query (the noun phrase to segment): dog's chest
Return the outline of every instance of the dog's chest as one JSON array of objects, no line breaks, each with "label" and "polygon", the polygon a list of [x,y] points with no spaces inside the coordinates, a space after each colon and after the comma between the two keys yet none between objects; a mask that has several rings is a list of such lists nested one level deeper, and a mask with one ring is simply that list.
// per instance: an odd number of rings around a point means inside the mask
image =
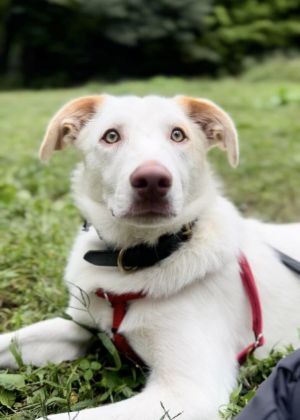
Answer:
[{"label": "dog's chest", "polygon": [[[126,302],[124,306],[124,313],[120,318],[118,315],[119,311],[117,306],[110,303],[107,299],[98,297],[96,293],[90,293],[85,295],[84,302],[79,306],[78,298],[81,299],[82,293],[82,289],[79,295],[78,292],[74,300],[74,293],[72,293],[73,297],[70,302],[70,306],[68,312],[76,322],[88,326],[95,328],[99,331],[104,331],[114,342],[119,351],[127,354],[126,347],[119,346],[116,337],[121,335],[131,349],[138,354],[142,354],[144,362],[150,365],[153,360],[152,348],[155,337],[158,333],[163,323],[162,320],[166,317],[163,315],[164,309],[164,305],[159,305],[158,302],[153,302],[143,298],[136,300]],[[116,317],[119,319],[116,324]],[[84,305],[88,302],[88,306]]]}]

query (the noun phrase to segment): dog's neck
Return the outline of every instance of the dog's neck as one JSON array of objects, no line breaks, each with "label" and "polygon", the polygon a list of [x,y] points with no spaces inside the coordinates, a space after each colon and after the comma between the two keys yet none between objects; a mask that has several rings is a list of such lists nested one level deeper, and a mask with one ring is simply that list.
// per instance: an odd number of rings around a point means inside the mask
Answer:
[{"label": "dog's neck", "polygon": [[101,224],[97,219],[93,213],[82,212],[87,221],[94,227],[98,234],[100,240],[104,241],[107,247],[115,249],[126,248],[132,247],[143,243],[149,245],[153,245],[157,243],[160,237],[167,234],[175,234],[181,230],[186,225],[197,220],[196,212],[191,212],[184,218],[180,218],[180,220],[173,220],[163,225],[154,227],[140,226],[136,226],[124,223],[124,221],[118,219],[114,219],[101,205],[97,204],[95,206],[98,210],[97,214],[101,220]]}]

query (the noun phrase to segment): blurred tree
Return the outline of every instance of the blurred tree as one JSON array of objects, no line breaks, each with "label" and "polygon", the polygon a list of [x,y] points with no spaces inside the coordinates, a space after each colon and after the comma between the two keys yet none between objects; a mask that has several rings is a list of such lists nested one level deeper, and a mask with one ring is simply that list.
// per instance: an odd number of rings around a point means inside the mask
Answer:
[{"label": "blurred tree", "polygon": [[4,65],[6,58],[4,54],[5,50],[6,50],[5,45],[5,30],[6,28],[5,15],[10,6],[10,0],[2,0],[0,3],[0,72],[4,70]]},{"label": "blurred tree", "polygon": [[[17,74],[22,78],[21,83],[27,86],[57,85],[80,82],[91,77],[97,77],[144,76],[156,73],[178,74],[192,70],[185,66],[185,60],[189,55],[190,47],[198,48],[198,40],[202,33],[204,16],[209,12],[212,0],[199,1],[195,0],[161,0],[152,3],[146,0],[25,0],[11,0],[6,6],[5,29],[5,46],[3,54],[6,72]],[[194,65],[194,59],[189,62]]]},{"label": "blurred tree", "polygon": [[82,10],[92,15],[101,17],[104,26],[103,31],[106,37],[116,43],[128,46],[138,46],[140,42],[158,41],[166,39],[172,40],[173,42],[181,45],[192,42],[200,35],[203,28],[203,19],[210,11],[212,2],[208,0],[204,1],[190,0],[161,0],[153,2],[146,0],[92,0],[88,1],[82,0],[77,0],[77,3],[81,5]]},{"label": "blurred tree", "polygon": [[86,50],[86,43],[91,34],[88,30],[88,22],[79,19],[75,12],[67,6],[52,4],[46,0],[11,0],[4,19],[5,25],[4,52],[5,61],[4,72],[18,76],[21,84],[26,86],[53,85],[60,85],[71,81],[75,82],[89,76],[88,65],[90,60],[83,54]]},{"label": "blurred tree", "polygon": [[267,52],[279,49],[286,51],[292,48],[299,49],[300,41],[300,0],[244,0],[236,0],[137,0],[0,0],[0,71],[8,83],[34,87],[63,85],[80,83],[91,78],[99,78],[142,77],[161,73],[169,75],[194,74],[217,74],[223,72],[237,73],[242,70],[245,59],[249,56],[259,57]]},{"label": "blurred tree", "polygon": [[295,49],[299,50],[300,42],[300,4],[299,0],[244,0],[241,4],[240,0],[216,0],[213,12],[206,18],[207,30],[203,38],[199,40],[200,44],[205,46],[215,51],[218,56],[218,61],[224,69],[232,73],[237,73],[241,71],[246,57],[259,57],[268,52],[279,50],[286,52]]},{"label": "blurred tree", "polygon": [[99,32],[106,41],[110,43],[116,53],[110,55],[110,62],[114,73],[138,76],[150,75],[155,73],[176,74],[193,71],[195,62],[195,56],[191,61],[193,69],[185,65],[192,47],[199,48],[198,40],[203,33],[204,26],[203,22],[205,17],[211,11],[212,0],[184,0],[161,0],[153,2],[146,0],[92,0],[88,1],[82,0],[74,0],[82,12],[97,19],[99,23]]}]

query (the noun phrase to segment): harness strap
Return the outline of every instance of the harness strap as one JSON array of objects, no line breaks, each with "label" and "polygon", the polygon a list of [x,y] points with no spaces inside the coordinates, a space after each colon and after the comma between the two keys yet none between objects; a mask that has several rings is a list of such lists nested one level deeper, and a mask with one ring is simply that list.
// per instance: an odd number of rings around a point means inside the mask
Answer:
[{"label": "harness strap", "polygon": [[120,295],[116,295],[111,293],[106,293],[101,288],[96,291],[97,296],[106,300],[110,304],[113,309],[113,315],[112,326],[111,331],[113,335],[113,341],[118,351],[123,354],[129,359],[140,365],[144,364],[140,358],[132,349],[129,344],[127,340],[123,335],[118,332],[120,326],[126,314],[127,310],[127,303],[130,301],[142,298],[145,296],[143,293],[128,293]]},{"label": "harness strap", "polygon": [[258,292],[253,274],[247,259],[242,253],[239,258],[240,270],[241,279],[247,295],[251,307],[252,317],[252,328],[255,337],[255,341],[249,345],[237,355],[237,359],[240,365],[244,363],[248,355],[252,353],[255,349],[263,345],[265,341],[263,334],[263,322],[262,311]]},{"label": "harness strap", "polygon": [[[262,346],[265,341],[263,335],[263,328],[262,313],[258,290],[257,289],[252,271],[245,255],[241,254],[239,258],[240,274],[243,285],[250,304],[252,315],[252,329],[255,337],[255,341],[249,345],[237,355],[237,359],[240,365],[244,363],[248,355],[252,353],[256,348]],[[109,302],[113,309],[113,318],[111,331],[112,331],[114,343],[118,351],[126,355],[130,360],[134,361],[140,365],[144,364],[140,357],[133,351],[125,337],[118,332],[120,326],[126,314],[128,302],[145,297],[144,293],[128,293],[120,295],[116,295],[111,293],[107,293],[101,289],[97,289],[96,294],[97,296],[104,299]]]}]

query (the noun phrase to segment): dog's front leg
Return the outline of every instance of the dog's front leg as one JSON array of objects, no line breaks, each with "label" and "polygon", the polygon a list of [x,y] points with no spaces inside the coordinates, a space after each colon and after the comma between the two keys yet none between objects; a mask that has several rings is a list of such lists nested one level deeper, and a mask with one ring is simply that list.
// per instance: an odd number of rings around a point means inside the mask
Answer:
[{"label": "dog's front leg", "polygon": [[208,387],[199,387],[194,383],[183,376],[177,377],[171,373],[169,377],[164,379],[155,378],[153,374],[147,386],[139,395],[120,402],[106,405],[101,407],[75,412],[52,415],[45,417],[49,420],[151,420],[165,420],[178,418],[178,420],[221,420],[218,413],[219,405],[213,395],[213,391],[208,383]]},{"label": "dog's front leg", "polygon": [[84,354],[89,340],[91,336],[89,332],[82,328],[72,321],[61,318],[56,318],[39,322],[11,333],[0,334],[0,367],[11,368],[16,368],[17,364],[10,350],[11,344],[15,342],[21,353],[22,360],[26,364],[32,364],[36,366],[40,366],[44,365],[48,362],[58,363],[62,361],[75,359]]}]

